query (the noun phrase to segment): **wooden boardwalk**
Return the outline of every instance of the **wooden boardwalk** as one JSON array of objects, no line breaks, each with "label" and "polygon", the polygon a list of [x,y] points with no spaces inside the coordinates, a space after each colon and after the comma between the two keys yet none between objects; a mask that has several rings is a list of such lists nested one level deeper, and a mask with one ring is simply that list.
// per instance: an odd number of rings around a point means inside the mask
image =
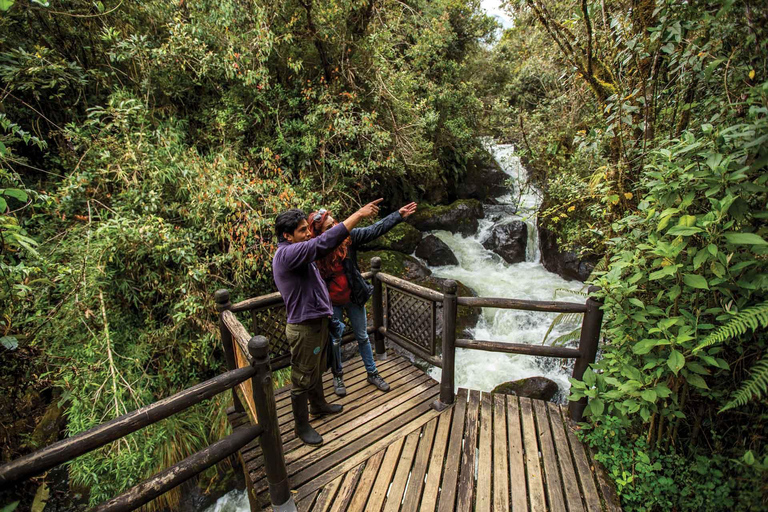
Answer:
[{"label": "wooden boardwalk", "polygon": [[[346,363],[345,378],[348,395],[342,398],[334,396],[329,372],[324,377],[327,400],[345,405],[343,413],[310,420],[312,425],[324,437],[324,445],[314,447],[302,444],[294,435],[289,391],[286,387],[275,393],[289,479],[299,511],[495,511],[620,511],[616,495],[601,468],[592,461],[590,451],[577,440],[565,409],[551,403],[459,388],[455,405],[439,414],[429,406],[439,394],[439,384],[403,357],[391,355],[378,365],[380,373],[393,389],[385,394],[366,382],[366,373],[359,358]],[[241,457],[261,502],[268,506],[267,485],[260,447],[257,440],[241,450]],[[246,416],[230,411],[229,419],[235,429],[247,424]]]}]

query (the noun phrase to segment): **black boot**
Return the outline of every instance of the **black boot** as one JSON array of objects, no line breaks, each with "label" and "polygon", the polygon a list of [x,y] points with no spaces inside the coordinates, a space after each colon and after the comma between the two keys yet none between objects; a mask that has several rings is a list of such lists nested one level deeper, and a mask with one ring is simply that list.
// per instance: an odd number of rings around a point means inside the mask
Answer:
[{"label": "black boot", "polygon": [[305,444],[312,445],[319,445],[323,443],[323,439],[312,427],[309,423],[309,419],[307,405],[307,392],[294,395],[291,393],[291,398],[294,420],[294,432]]},{"label": "black boot", "polygon": [[329,414],[333,414],[342,412],[343,406],[338,404],[328,404],[325,398],[322,379],[318,379],[317,383],[313,388],[308,391],[309,399],[309,411],[311,415],[319,416]]}]

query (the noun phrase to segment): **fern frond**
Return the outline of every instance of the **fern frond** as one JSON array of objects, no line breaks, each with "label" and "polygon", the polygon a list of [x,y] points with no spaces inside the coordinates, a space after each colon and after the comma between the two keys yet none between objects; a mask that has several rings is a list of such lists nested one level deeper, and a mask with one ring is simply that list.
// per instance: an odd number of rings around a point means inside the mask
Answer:
[{"label": "fern frond", "polygon": [[763,328],[768,327],[768,301],[745,309],[736,314],[725,324],[721,326],[713,332],[698,346],[694,350],[694,352],[718,343],[722,343],[733,338],[744,334],[749,330],[757,331],[761,324]]},{"label": "fern frond", "polygon": [[567,295],[577,295],[582,296],[587,298],[588,294],[582,287],[582,290],[575,290],[564,288],[557,288],[556,290],[555,288],[554,298],[557,298],[558,292],[563,292]]},{"label": "fern frond", "polygon": [[553,320],[548,329],[542,342],[542,344],[545,344],[549,336],[552,332],[556,326],[563,324],[571,324],[575,323],[580,322],[583,315],[583,313],[559,313]]},{"label": "fern frond", "polygon": [[562,335],[554,339],[551,344],[553,346],[561,346],[571,341],[578,340],[580,337],[581,331],[581,327],[579,327],[568,333]]},{"label": "fern frond", "polygon": [[733,394],[732,399],[718,412],[722,412],[736,407],[740,407],[747,404],[751,399],[758,399],[762,396],[768,394],[768,358],[763,358],[752,367],[750,377],[742,383],[739,389]]}]

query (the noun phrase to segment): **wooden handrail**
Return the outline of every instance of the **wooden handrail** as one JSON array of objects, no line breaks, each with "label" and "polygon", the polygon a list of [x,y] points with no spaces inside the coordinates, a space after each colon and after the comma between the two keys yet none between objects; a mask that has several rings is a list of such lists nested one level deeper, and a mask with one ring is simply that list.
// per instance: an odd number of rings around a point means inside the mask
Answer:
[{"label": "wooden handrail", "polygon": [[549,357],[562,358],[581,358],[581,352],[575,348],[550,346],[548,345],[533,345],[518,343],[510,343],[493,341],[462,339],[455,340],[455,346],[459,348],[472,349],[486,351]]},{"label": "wooden handrail", "polygon": [[135,486],[119,496],[104,503],[95,508],[92,512],[127,512],[136,509],[198,474],[236,452],[264,432],[263,427],[256,425],[241,429],[194,454],[173,466],[156,474],[152,477]]},{"label": "wooden handrail", "polygon": [[386,327],[381,326],[378,330],[383,336],[390,339],[407,350],[411,352],[420,358],[435,366],[442,368],[442,360],[438,357],[432,356],[424,349],[415,345],[406,339],[393,332],[389,332]]},{"label": "wooden handrail", "polygon": [[504,298],[478,297],[458,297],[458,304],[461,306],[524,310],[529,311],[564,313],[585,313],[587,309],[586,305],[581,303],[573,303],[558,301],[540,301],[524,300]]},{"label": "wooden handrail", "polygon": [[64,439],[21,458],[15,460],[0,467],[0,484],[4,485],[34,476],[116,440],[177,413],[233,387],[251,378],[256,372],[254,368],[248,367],[230,371],[184,390],[174,395],[109,421],[72,437]]},{"label": "wooden handrail", "polygon": [[423,299],[438,302],[443,302],[443,294],[422,286],[414,284],[406,280],[381,272],[377,274],[377,279],[391,287],[411,294]]}]

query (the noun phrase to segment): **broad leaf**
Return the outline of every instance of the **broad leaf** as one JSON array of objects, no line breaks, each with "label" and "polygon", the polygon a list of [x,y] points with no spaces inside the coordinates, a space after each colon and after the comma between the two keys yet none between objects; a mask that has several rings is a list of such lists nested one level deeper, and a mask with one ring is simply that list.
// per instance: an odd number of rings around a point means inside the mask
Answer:
[{"label": "broad leaf", "polygon": [[677,375],[680,370],[685,364],[685,358],[680,352],[676,350],[672,350],[667,361],[669,368]]},{"label": "broad leaf", "polygon": [[763,238],[756,234],[752,233],[726,233],[725,237],[728,243],[738,245],[768,245],[768,243]]},{"label": "broad leaf", "polygon": [[682,277],[685,284],[693,288],[700,289],[704,289],[708,290],[709,288],[707,281],[704,277],[694,274],[686,274]]}]

